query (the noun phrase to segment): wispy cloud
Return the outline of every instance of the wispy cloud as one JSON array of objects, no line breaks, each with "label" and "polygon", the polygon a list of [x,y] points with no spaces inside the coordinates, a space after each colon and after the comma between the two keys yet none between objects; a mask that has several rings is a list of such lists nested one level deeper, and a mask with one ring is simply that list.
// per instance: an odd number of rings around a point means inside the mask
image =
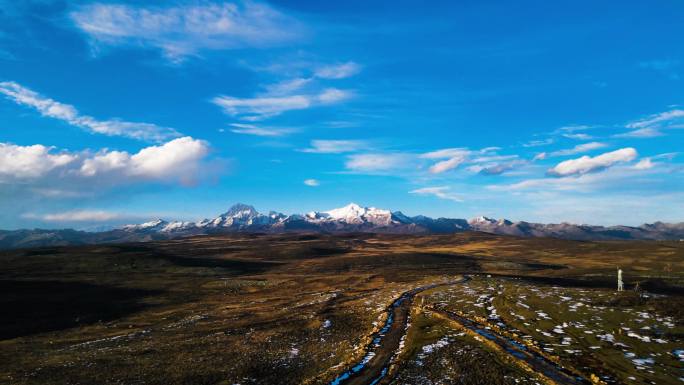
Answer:
[{"label": "wispy cloud", "polygon": [[354,172],[379,173],[400,170],[408,168],[411,166],[413,157],[409,154],[397,153],[369,153],[367,154],[354,154],[349,156],[345,164],[347,169]]},{"label": "wispy cloud", "polygon": [[652,162],[650,158],[646,158],[642,159],[634,165],[634,168],[638,170],[644,170],[653,168],[656,164]]},{"label": "wispy cloud", "polygon": [[258,136],[265,137],[278,137],[287,135],[297,131],[291,128],[284,128],[263,126],[259,126],[248,124],[233,123],[229,125],[234,128],[229,130],[234,133],[241,134]]},{"label": "wispy cloud", "polygon": [[549,156],[564,156],[577,154],[594,150],[602,148],[607,147],[607,144],[599,142],[588,142],[590,143],[585,143],[577,145],[569,149],[560,150],[556,151],[550,153]]},{"label": "wispy cloud", "polygon": [[315,76],[319,78],[326,79],[340,79],[350,77],[360,72],[361,68],[357,63],[351,61],[345,63],[333,65],[324,66],[319,68],[315,71]]},{"label": "wispy cloud", "polygon": [[551,138],[547,138],[549,139],[537,140],[533,140],[522,144],[523,146],[528,148],[533,147],[537,147],[549,145],[553,143],[555,141]]},{"label": "wispy cloud", "polygon": [[469,170],[476,172],[482,175],[500,175],[512,170],[522,165],[527,164],[527,162],[522,160],[511,160],[513,161],[504,162],[482,165],[475,165],[470,167]]},{"label": "wispy cloud", "polygon": [[463,148],[447,148],[425,153],[420,155],[420,158],[429,159],[444,159],[434,164],[429,168],[429,172],[433,174],[440,174],[458,167],[466,161],[471,152],[470,150]]},{"label": "wispy cloud", "polygon": [[599,155],[595,157],[584,156],[580,158],[568,160],[560,163],[548,171],[548,174],[554,176],[561,176],[580,175],[605,169],[619,163],[632,161],[638,156],[637,151],[633,148],[628,147]]},{"label": "wispy cloud", "polygon": [[368,148],[368,143],[360,140],[312,140],[309,148],[303,149],[302,152],[315,153],[325,153],[332,154],[353,152]]},{"label": "wispy cloud", "polygon": [[257,121],[276,116],[288,111],[297,110],[301,110],[316,106],[334,104],[350,98],[352,94],[351,91],[332,88],[328,88],[317,94],[308,95],[304,94],[298,95],[256,97],[252,98],[239,98],[227,96],[218,96],[212,99],[213,103],[223,108],[224,112],[232,116],[249,121]]},{"label": "wispy cloud", "polygon": [[266,4],[249,1],[233,3],[222,2],[163,7],[140,7],[133,5],[96,3],[83,6],[69,14],[75,25],[89,37],[94,45],[125,46],[139,46],[161,50],[168,59],[178,62],[191,55],[196,55],[205,50],[221,50],[251,47],[269,47],[298,39],[303,33],[303,27],[297,21]]},{"label": "wispy cloud", "polygon": [[455,202],[463,202],[463,199],[458,195],[450,191],[450,188],[447,186],[439,186],[435,187],[426,187],[413,190],[408,193],[420,195],[429,195],[434,196],[441,199],[454,201]]},{"label": "wispy cloud", "polygon": [[649,138],[656,137],[664,135],[660,130],[652,127],[648,127],[644,128],[640,128],[632,131],[614,135],[614,137],[621,138]]},{"label": "wispy cloud", "polygon": [[75,211],[70,211],[54,213],[38,214],[28,213],[21,216],[28,219],[37,219],[48,222],[106,222],[127,217],[118,213],[99,210],[79,210]]},{"label": "wispy cloud", "polygon": [[661,73],[665,75],[674,80],[678,80],[680,77],[677,72],[677,68],[681,65],[679,60],[651,60],[649,61],[643,61],[639,63],[639,67],[656,71]]},{"label": "wispy cloud", "polygon": [[592,139],[592,136],[584,133],[567,133],[562,136],[570,139],[581,140],[588,140]]},{"label": "wispy cloud", "polygon": [[43,116],[57,119],[90,132],[112,136],[122,136],[145,141],[160,142],[180,135],[177,131],[171,128],[158,126],[154,124],[130,122],[118,120],[98,120],[92,117],[80,114],[74,106],[56,101],[31,90],[15,82],[0,82],[0,92],[17,104],[33,108]]},{"label": "wispy cloud", "polygon": [[436,163],[429,168],[429,172],[433,174],[439,174],[456,168],[466,161],[466,157],[464,154],[460,156],[455,156],[449,159],[442,161]]},{"label": "wispy cloud", "polygon": [[587,130],[595,127],[596,126],[586,125],[580,125],[575,124],[571,125],[563,126],[554,131],[554,133],[571,133],[579,131]]},{"label": "wispy cloud", "polygon": [[312,187],[316,187],[320,185],[320,183],[318,180],[314,179],[305,179],[303,183],[308,186]]},{"label": "wispy cloud", "polygon": [[649,117],[631,122],[626,125],[627,128],[636,129],[644,128],[648,127],[652,127],[656,125],[675,120],[684,118],[684,110],[678,109],[672,109],[674,110],[667,111],[649,116]]}]

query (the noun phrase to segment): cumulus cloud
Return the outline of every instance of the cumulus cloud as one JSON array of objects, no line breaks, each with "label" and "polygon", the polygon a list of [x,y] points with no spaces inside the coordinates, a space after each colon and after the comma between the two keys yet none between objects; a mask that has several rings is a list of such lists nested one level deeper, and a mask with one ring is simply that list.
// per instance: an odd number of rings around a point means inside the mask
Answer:
[{"label": "cumulus cloud", "polygon": [[428,187],[416,189],[408,192],[412,194],[425,195],[431,195],[441,199],[449,200],[457,202],[463,202],[463,199],[456,194],[450,191],[450,188],[446,186],[440,186],[436,187]]},{"label": "cumulus cloud", "polygon": [[628,162],[634,160],[638,155],[636,149],[628,147],[599,155],[595,157],[583,156],[580,158],[568,160],[560,163],[548,171],[548,175],[559,176],[580,175],[601,170],[622,162]]},{"label": "cumulus cloud", "polygon": [[607,146],[605,143],[597,142],[588,142],[590,143],[585,143],[574,146],[573,148],[556,151],[550,153],[549,156],[564,156],[577,154],[597,149],[603,148]]},{"label": "cumulus cloud", "polygon": [[38,178],[43,176],[54,169],[63,167],[73,162],[77,159],[76,155],[65,153],[53,153],[54,148],[41,145],[21,146],[5,143],[0,143],[0,181],[3,179],[27,179]]},{"label": "cumulus cloud", "polygon": [[0,143],[0,180],[5,182],[38,180],[46,185],[59,180],[68,180],[85,182],[96,180],[107,184],[140,181],[180,181],[184,183],[193,183],[201,167],[201,162],[207,155],[210,149],[207,142],[189,137],[182,137],[157,146],[146,147],[133,154],[123,151],[115,151],[103,150],[96,153],[82,152],[65,152],[55,153],[54,149],[40,145],[22,146]]},{"label": "cumulus cloud", "polygon": [[212,99],[212,102],[222,108],[229,115],[250,121],[256,121],[279,115],[287,111],[307,109],[314,106],[338,103],[351,97],[351,92],[334,88],[328,88],[317,94],[310,94],[279,96],[269,96],[249,98],[239,98],[228,96],[218,96]]},{"label": "cumulus cloud", "polygon": [[327,79],[340,79],[350,77],[360,72],[361,68],[357,63],[350,61],[345,63],[334,65],[325,66],[318,68],[315,72],[315,76],[320,78]]},{"label": "cumulus cloud", "polygon": [[177,62],[206,50],[223,50],[250,47],[267,47],[295,40],[302,35],[303,30],[298,22],[265,4],[249,1],[235,3],[222,2],[163,7],[141,7],[133,5],[96,3],[83,6],[69,14],[75,25],[89,37],[94,45],[125,46],[139,46],[161,50],[166,57]]},{"label": "cumulus cloud", "polygon": [[306,179],[305,181],[304,179],[304,184],[311,187],[316,187],[320,185],[319,181],[315,179]]},{"label": "cumulus cloud", "polygon": [[269,127],[259,126],[248,124],[244,124],[234,123],[229,126],[235,127],[229,130],[234,133],[241,134],[258,136],[267,137],[278,137],[287,135],[297,131],[291,128],[285,128]]},{"label": "cumulus cloud", "polygon": [[357,140],[312,140],[309,148],[300,151],[311,153],[342,153],[358,151],[368,147],[368,145],[365,141]]},{"label": "cumulus cloud", "polygon": [[33,91],[15,82],[0,82],[0,92],[17,104],[33,108],[43,116],[57,119],[90,132],[112,136],[122,136],[145,141],[160,142],[180,135],[177,131],[171,128],[158,126],[154,124],[130,122],[118,120],[98,120],[92,117],[80,114],[74,106],[56,101]]}]

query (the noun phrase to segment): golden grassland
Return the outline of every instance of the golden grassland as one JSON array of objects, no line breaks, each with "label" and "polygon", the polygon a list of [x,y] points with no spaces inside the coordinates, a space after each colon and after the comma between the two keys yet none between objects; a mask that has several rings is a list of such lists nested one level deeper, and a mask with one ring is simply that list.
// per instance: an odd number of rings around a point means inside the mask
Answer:
[{"label": "golden grassland", "polygon": [[[19,384],[324,384],[361,354],[369,336],[383,320],[385,307],[402,292],[427,283],[462,274],[490,275],[504,286],[507,295],[554,283],[568,290],[612,291],[617,265],[624,270],[628,289],[638,282],[641,288],[665,295],[645,305],[645,310],[669,312],[679,326],[683,317],[672,304],[682,304],[684,280],[684,242],[580,242],[551,239],[525,239],[476,233],[451,235],[310,235],[304,234],[207,236],[152,243],[0,251],[0,285],[4,315],[0,322],[0,383]],[[484,372],[489,384],[510,383],[532,378],[500,354],[448,324],[414,309],[401,364],[395,370],[397,384],[456,375],[462,384],[477,384]],[[446,336],[453,341],[420,359],[422,348]],[[518,277],[526,281],[508,281],[504,277]],[[507,299],[495,305],[506,310]],[[510,319],[512,327],[525,327]],[[606,300],[608,306],[623,306]],[[545,307],[543,300],[534,306]]]}]

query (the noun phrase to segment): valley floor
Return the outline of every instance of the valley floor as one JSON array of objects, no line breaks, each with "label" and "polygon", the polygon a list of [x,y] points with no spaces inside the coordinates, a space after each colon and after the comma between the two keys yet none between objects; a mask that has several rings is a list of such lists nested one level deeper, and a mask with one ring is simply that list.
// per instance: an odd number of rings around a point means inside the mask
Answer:
[{"label": "valley floor", "polygon": [[[400,384],[527,384],[552,383],[548,374],[540,373],[511,352],[445,315],[450,312],[477,323],[483,331],[502,337],[587,382],[677,384],[684,378],[684,244],[680,242],[580,242],[550,239],[526,239],[471,233],[450,235],[230,235],[133,244],[27,249],[0,252],[0,286],[3,315],[0,319],[0,383],[17,384],[328,384],[366,356],[373,335],[386,324],[389,306],[404,293],[420,287],[432,287],[415,295],[406,305],[406,320],[398,319],[400,344],[388,357],[386,374],[377,382]],[[628,290],[619,294],[613,289],[617,265],[623,269]],[[455,281],[465,276],[471,277],[466,283],[430,286]]]}]

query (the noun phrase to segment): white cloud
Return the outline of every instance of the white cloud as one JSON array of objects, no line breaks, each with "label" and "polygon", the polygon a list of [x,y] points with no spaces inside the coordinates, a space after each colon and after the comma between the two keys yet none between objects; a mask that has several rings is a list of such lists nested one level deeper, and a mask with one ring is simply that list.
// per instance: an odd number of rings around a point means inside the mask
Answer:
[{"label": "white cloud", "polygon": [[[429,159],[445,159],[436,163],[429,168],[429,172],[433,174],[439,174],[456,168],[465,162],[471,153],[470,150],[463,148],[447,148],[425,153],[420,155],[420,158]],[[493,148],[487,148],[486,152],[490,151]]]},{"label": "white cloud", "polygon": [[678,109],[674,109],[672,110],[652,115],[646,118],[634,121],[626,125],[627,128],[636,129],[644,128],[649,127],[674,120],[684,118],[684,110]]},{"label": "white cloud", "polygon": [[314,153],[343,153],[356,151],[369,147],[366,142],[358,140],[311,140],[311,147],[302,150],[303,152]]},{"label": "white cloud", "polygon": [[648,138],[661,136],[664,134],[659,130],[652,127],[648,127],[644,128],[640,128],[635,130],[620,134],[614,135],[615,137],[628,138]]},{"label": "white cloud", "polygon": [[588,140],[592,139],[592,136],[584,133],[569,133],[567,134],[563,134],[563,136],[570,139],[581,140]]},{"label": "white cloud", "polygon": [[76,26],[90,37],[93,44],[138,46],[160,49],[171,61],[180,61],[188,56],[197,54],[205,50],[221,50],[251,47],[267,47],[294,40],[302,35],[302,28],[295,20],[284,15],[268,5],[249,1],[237,3],[202,3],[182,6],[160,7],[138,7],[131,5],[98,3],[82,6],[70,15]]},{"label": "white cloud", "polygon": [[308,84],[310,84],[313,79],[311,78],[296,78],[292,79],[289,79],[265,86],[268,95],[277,95],[281,96],[290,94],[302,88]]},{"label": "white cloud", "polygon": [[7,178],[12,179],[25,179],[38,178],[43,176],[54,169],[65,166],[75,161],[77,156],[66,153],[52,153],[53,148],[40,145],[24,146],[20,146],[4,143],[0,143],[0,180]]},{"label": "white cloud", "polygon": [[370,153],[368,154],[355,154],[349,156],[345,165],[348,170],[356,172],[384,172],[394,170],[408,168],[413,157],[407,154],[397,153]]},{"label": "white cloud", "polygon": [[542,140],[533,140],[523,144],[523,147],[528,147],[526,148],[533,147],[537,147],[544,146],[552,144],[554,140],[550,138]]},{"label": "white cloud", "polygon": [[494,154],[492,155],[480,156],[472,159],[471,161],[474,163],[482,163],[508,161],[519,158],[518,157],[518,155],[498,155]]},{"label": "white cloud", "polygon": [[315,76],[320,78],[327,79],[340,79],[350,77],[360,72],[361,68],[357,63],[351,61],[345,63],[334,65],[325,66],[320,68],[315,72]]},{"label": "white cloud", "polygon": [[467,156],[455,156],[447,160],[441,161],[433,165],[429,168],[429,172],[433,174],[437,174],[445,172],[456,168],[460,165],[465,162]]},{"label": "white cloud", "polygon": [[595,142],[590,142],[588,143],[580,144],[573,147],[573,148],[556,151],[550,153],[549,156],[563,156],[576,154],[586,152],[597,149],[606,147],[607,145],[605,143]]},{"label": "white cloud", "polygon": [[[442,149],[425,153],[420,155],[421,158],[430,159],[440,159],[451,158],[459,156],[467,156],[472,152],[466,148],[446,148]],[[488,150],[492,148],[487,148]]]},{"label": "white cloud", "polygon": [[178,180],[184,183],[191,183],[196,177],[201,166],[201,161],[208,155],[209,147],[206,142],[188,137],[182,137],[160,145],[147,147],[134,154],[123,151],[113,151],[103,150],[94,154],[87,152],[69,152],[53,153],[53,149],[42,145],[22,146],[0,143],[0,181],[10,182],[20,180],[35,180],[50,185],[59,180],[78,180],[82,181],[95,180],[109,184],[124,183],[136,181],[171,181]]},{"label": "white cloud", "polygon": [[567,125],[569,126],[564,126],[557,129],[555,133],[564,132],[573,132],[585,130],[589,129],[594,128],[594,126],[586,125]]},{"label": "white cloud", "polygon": [[314,179],[305,179],[303,183],[308,186],[313,187],[319,186],[320,184],[318,180]]},{"label": "white cloud", "polygon": [[185,178],[192,176],[198,165],[198,161],[205,157],[209,151],[209,147],[207,142],[189,137],[183,137],[171,141],[159,146],[153,146],[145,148],[134,154],[130,158],[131,167],[129,173],[130,175],[153,179],[172,179],[179,175]]},{"label": "white cloud", "polygon": [[421,154],[418,158],[429,159],[444,159],[434,164],[429,168],[429,172],[433,174],[438,174],[455,169],[464,164],[470,164],[467,170],[485,175],[497,175],[512,169],[516,166],[525,163],[517,159],[519,155],[500,155],[495,152],[501,149],[497,147],[488,147],[476,151],[465,148],[447,148]]},{"label": "white cloud", "polygon": [[173,128],[162,127],[148,123],[139,123],[116,120],[106,120],[102,121],[86,115],[81,115],[74,106],[58,102],[37,93],[15,82],[0,82],[0,92],[16,103],[25,106],[32,107],[44,116],[61,120],[69,124],[91,132],[111,136],[122,136],[140,140],[159,142],[181,135]]},{"label": "white cloud", "polygon": [[656,164],[652,162],[650,158],[646,158],[642,159],[634,165],[634,168],[638,170],[644,170],[653,168]]},{"label": "white cloud", "polygon": [[623,148],[618,150],[602,154],[595,157],[584,156],[580,158],[568,160],[560,163],[548,171],[549,175],[560,176],[580,175],[604,169],[621,162],[628,162],[634,160],[637,156],[637,151],[633,148]]},{"label": "white cloud", "polygon": [[629,168],[619,168],[615,167],[607,170],[603,173],[590,173],[553,178],[540,178],[526,179],[515,183],[509,184],[488,185],[486,188],[493,191],[509,191],[513,192],[530,191],[544,192],[553,191],[571,191],[589,193],[601,188],[609,188],[631,179],[634,184],[635,171],[633,167]]},{"label": "white cloud", "polygon": [[234,133],[267,137],[278,137],[287,135],[296,131],[294,129],[286,128],[267,127],[257,126],[249,124],[241,124],[235,123],[230,125],[235,128],[229,130]]},{"label": "white cloud", "polygon": [[352,97],[352,93],[350,91],[342,90],[334,88],[327,88],[320,93],[317,97],[318,101],[324,104],[332,104],[340,102],[346,100],[350,99]]},{"label": "white cloud", "polygon": [[130,165],[130,154],[126,152],[116,151],[109,152],[102,152],[88,158],[84,159],[80,171],[82,175],[90,177],[100,173],[108,172],[116,170],[121,170],[125,171]]},{"label": "white cloud", "polygon": [[48,222],[105,222],[122,218],[121,214],[106,211],[96,210],[79,210],[75,211],[71,211],[56,213],[40,214],[42,215],[32,214],[26,214],[21,217],[31,219],[39,219]]},{"label": "white cloud", "polygon": [[308,96],[300,95],[290,95],[292,96],[272,97],[240,98],[225,96],[217,96],[211,101],[215,104],[223,108],[226,113],[232,116],[241,116],[248,120],[257,120],[278,115],[287,111],[305,109],[311,107],[311,101]]},{"label": "white cloud", "polygon": [[463,202],[463,199],[456,194],[450,192],[450,188],[446,186],[440,186],[436,187],[428,187],[416,189],[408,192],[412,194],[425,195],[431,195],[441,199],[449,200],[457,202]]},{"label": "white cloud", "polygon": [[213,103],[223,108],[224,112],[230,115],[246,120],[253,121],[262,120],[271,117],[276,116],[288,111],[306,109],[314,106],[337,103],[345,100],[351,97],[351,92],[333,88],[329,88],[318,94],[308,95],[267,96],[263,97],[245,98],[238,98],[227,96],[218,96],[212,99]]},{"label": "white cloud", "polygon": [[519,166],[528,163],[521,160],[514,160],[512,161],[505,162],[482,165],[475,165],[468,169],[475,172],[476,172],[482,175],[500,175],[512,170]]},{"label": "white cloud", "polygon": [[533,161],[541,160],[545,160],[548,156],[548,154],[546,152],[542,152],[537,154],[533,157]]}]

